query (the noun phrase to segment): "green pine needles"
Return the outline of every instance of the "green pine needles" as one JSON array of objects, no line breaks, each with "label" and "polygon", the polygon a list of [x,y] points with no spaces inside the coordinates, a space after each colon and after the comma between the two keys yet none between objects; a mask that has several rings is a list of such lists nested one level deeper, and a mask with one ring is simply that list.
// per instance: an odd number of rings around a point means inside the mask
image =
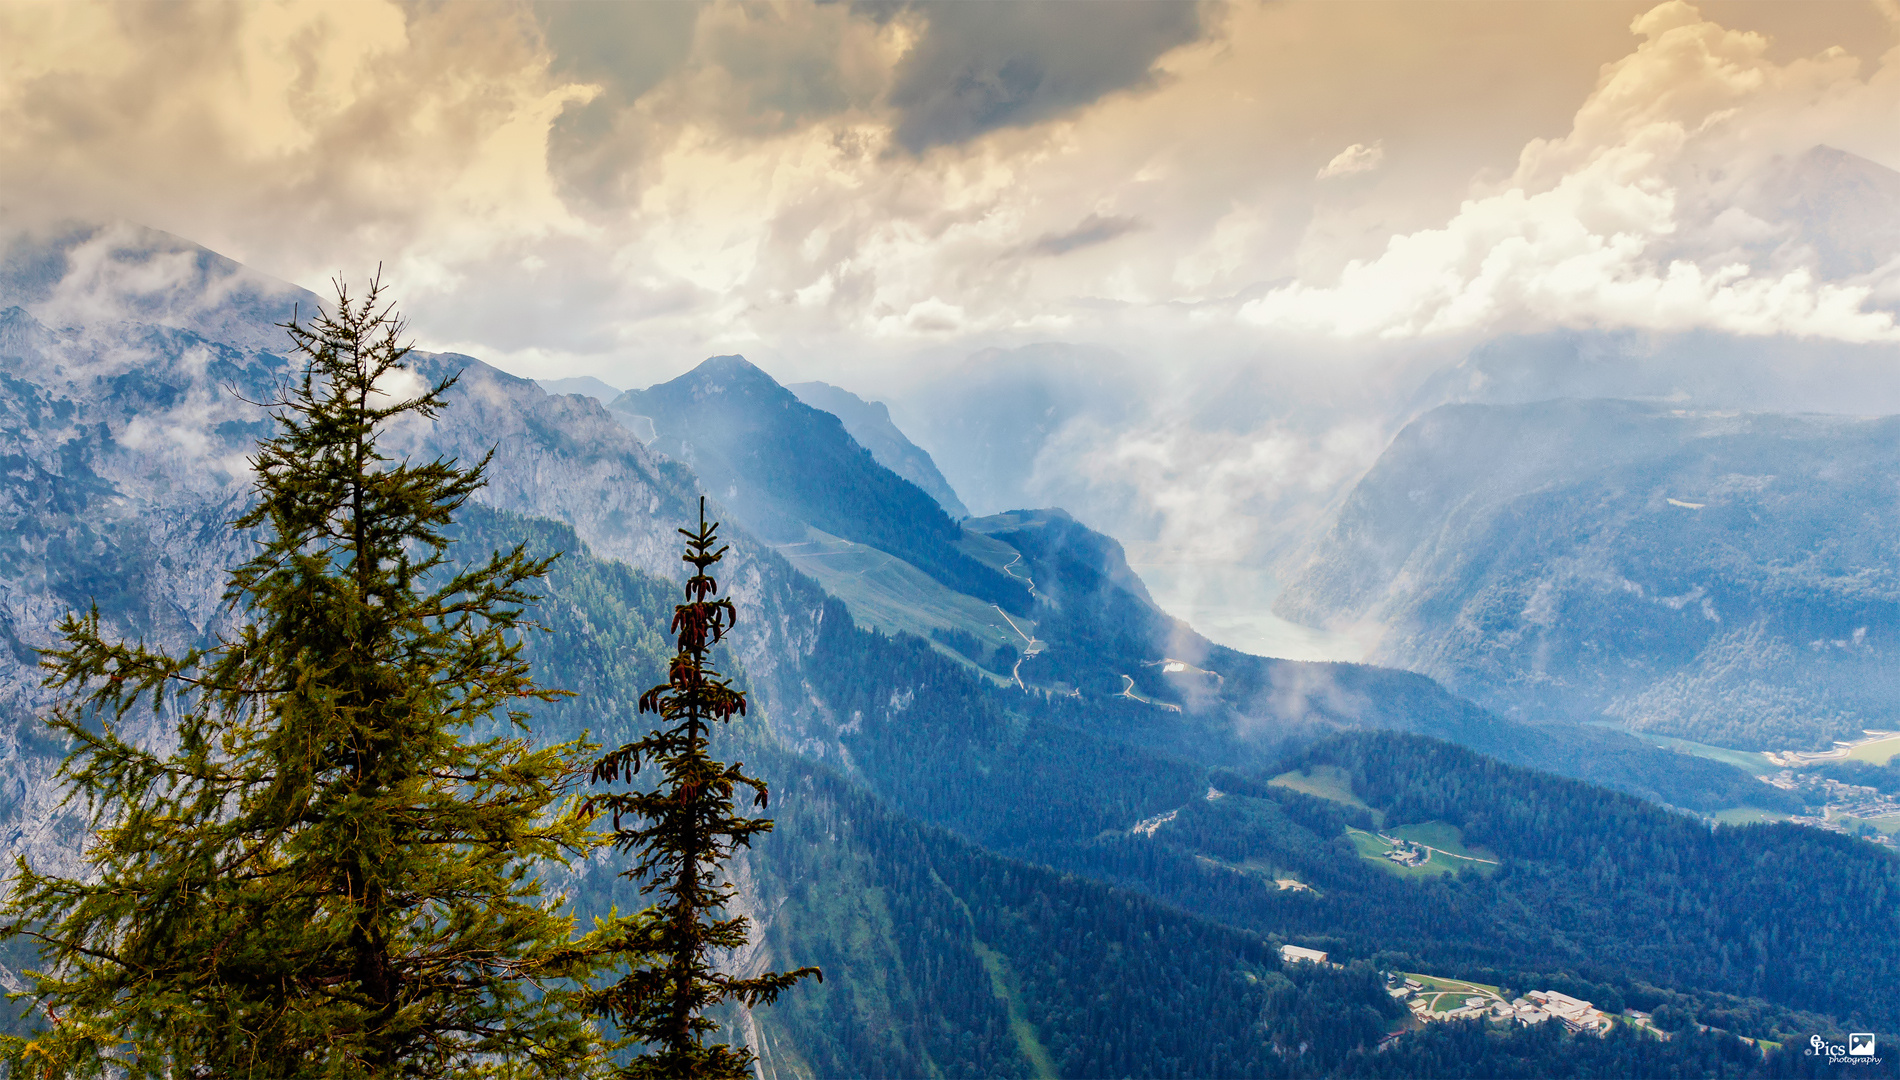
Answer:
[{"label": "green pine needles", "polygon": [[[42,1034],[6,1046],[14,1075],[192,1077],[576,1076],[599,1063],[598,1040],[564,988],[591,970],[571,946],[572,920],[540,888],[535,869],[586,854],[596,841],[569,795],[581,776],[579,744],[535,748],[518,704],[559,695],[534,683],[520,649],[529,587],[550,565],[516,549],[464,568],[446,560],[452,514],[482,485],[485,464],[393,462],[377,450],[379,430],[400,417],[434,418],[453,379],[402,397],[402,325],[374,284],[359,302],[340,286],[334,312],[289,330],[305,371],[272,405],[280,432],[255,455],[257,506],[233,524],[258,535],[257,555],[233,573],[226,598],[247,622],[214,648],[177,655],[107,639],[97,610],[62,622],[63,645],[47,654],[48,683],[73,695],[49,719],[74,745],[60,772],[95,826],[81,878],[44,874],[18,860],[0,932],[40,942],[43,960],[29,994],[50,1021]],[[665,810],[659,835],[679,847],[694,882],[713,830],[753,826]],[[169,751],[125,734],[128,717],[143,700],[176,736]],[[680,783],[707,784],[694,734],[653,744],[687,765]],[[668,924],[662,939],[696,980],[693,947]],[[685,918],[722,895],[697,884],[679,893]],[[681,802],[697,815],[712,804],[703,793]],[[723,923],[710,937],[723,944],[740,932]],[[693,704],[695,719],[726,706]]]},{"label": "green pine needles", "polygon": [[[687,538],[683,560],[694,568],[672,623],[679,645],[666,682],[644,693],[638,707],[660,715],[662,728],[601,756],[592,767],[594,783],[627,782],[644,764],[657,766],[662,778],[652,791],[590,795],[582,812],[612,815],[614,848],[638,852],[638,862],[622,876],[643,881],[642,894],[660,893],[660,902],[635,917],[602,919],[583,945],[593,956],[622,960],[632,969],[614,985],[579,995],[591,1013],[610,1019],[631,1042],[644,1044],[646,1052],[619,1073],[627,1079],[696,1078],[738,1080],[751,1076],[752,1050],[703,1041],[717,1027],[704,1010],[730,999],[749,1007],[770,1002],[806,976],[823,976],[816,967],[739,979],[712,966],[712,951],[741,948],[748,940],[749,921],[744,915],[718,918],[735,893],[718,868],[736,850],[772,828],[772,820],[736,814],[733,795],[741,786],[751,790],[755,806],[767,804],[767,785],[743,772],[743,763],[723,764],[709,755],[711,725],[745,712],[747,699],[712,667],[706,655],[735,623],[736,611],[730,599],[715,599],[719,585],[707,572],[728,550],[717,546],[717,523],[707,524],[702,496],[698,530],[679,530]],[[625,828],[627,818],[642,824]]]}]

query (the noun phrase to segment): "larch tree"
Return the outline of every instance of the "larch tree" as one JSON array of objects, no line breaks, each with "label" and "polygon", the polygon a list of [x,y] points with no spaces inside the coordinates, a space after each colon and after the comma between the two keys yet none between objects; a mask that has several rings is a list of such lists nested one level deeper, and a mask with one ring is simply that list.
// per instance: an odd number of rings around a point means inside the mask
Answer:
[{"label": "larch tree", "polygon": [[822,975],[815,966],[742,978],[717,969],[715,953],[740,948],[748,942],[749,919],[723,911],[736,893],[722,869],[736,850],[774,827],[770,818],[745,816],[735,808],[735,794],[746,788],[759,808],[768,802],[768,785],[744,772],[743,762],[725,764],[709,753],[712,728],[746,712],[746,695],[715,669],[707,656],[736,622],[736,609],[708,572],[728,550],[718,545],[717,523],[707,524],[703,496],[697,530],[679,529],[686,540],[683,560],[693,568],[671,626],[678,643],[667,682],[646,691],[638,710],[659,714],[661,726],[643,738],[603,754],[592,766],[594,783],[628,782],[646,765],[660,774],[648,791],[600,793],[587,797],[583,811],[611,816],[613,847],[638,854],[622,877],[642,881],[642,895],[658,893],[659,901],[635,916],[602,918],[581,947],[592,959],[622,963],[630,969],[613,985],[581,992],[579,1002],[594,1014],[611,1020],[628,1042],[640,1044],[644,1052],[618,1072],[626,1080],[741,1080],[751,1075],[753,1051],[705,1039],[718,1028],[705,1010],[729,1000],[751,1007],[769,1003],[803,978]]},{"label": "larch tree", "polygon": [[[453,514],[482,486],[486,463],[392,461],[378,448],[379,434],[400,417],[435,418],[455,378],[430,386],[405,375],[402,324],[374,283],[358,301],[340,283],[332,312],[286,326],[302,368],[269,403],[279,430],[254,455],[256,505],[232,524],[256,537],[256,556],[231,573],[226,597],[239,628],[210,647],[178,655],[108,637],[96,609],[64,619],[62,645],[46,653],[47,682],[67,695],[48,721],[73,747],[59,773],[93,824],[80,879],[42,873],[17,860],[0,933],[39,943],[42,961],[26,994],[47,1018],[43,1033],[7,1045],[13,1076],[293,1077],[575,1076],[599,1065],[599,1040],[563,988],[588,972],[569,945],[573,922],[540,887],[535,868],[586,854],[595,840],[572,800],[588,751],[577,744],[536,747],[520,706],[561,696],[536,684],[521,651],[531,585],[550,565],[517,549],[458,566],[449,552]],[[163,752],[124,734],[129,715],[156,707],[175,730],[177,748]]]}]

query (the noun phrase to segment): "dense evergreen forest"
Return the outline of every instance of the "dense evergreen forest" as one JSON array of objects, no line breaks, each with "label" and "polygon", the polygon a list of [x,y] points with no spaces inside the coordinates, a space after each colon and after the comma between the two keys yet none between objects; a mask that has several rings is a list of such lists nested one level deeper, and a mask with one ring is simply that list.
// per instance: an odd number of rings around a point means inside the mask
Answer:
[{"label": "dense evergreen forest", "polygon": [[[1351,732],[1302,745],[1280,761],[1233,753],[1234,739],[1203,716],[1174,714],[1122,697],[1081,699],[993,688],[919,638],[860,630],[833,600],[803,671],[828,708],[854,724],[849,775],[786,749],[755,714],[721,737],[717,752],[769,781],[777,827],[743,863],[771,966],[822,965],[825,984],[803,987],[752,1018],[767,1072],[844,1076],[1795,1076],[1821,1073],[1794,1048],[1766,1056],[1734,1035],[1774,1038],[1900,1028],[1886,992],[1900,983],[1894,926],[1900,860],[1858,840],[1788,826],[1714,829],[1616,792],[1508,765],[1434,739],[1388,732]],[[664,678],[676,585],[589,554],[567,526],[468,505],[459,538],[471,554],[524,543],[531,553],[565,552],[548,577],[527,649],[541,681],[577,692],[564,702],[531,705],[539,738],[617,742],[638,734],[637,695]],[[1607,1039],[1443,1023],[1372,1049],[1402,1016],[1376,976],[1376,970],[1418,970],[1651,1010],[1678,1034],[1667,1042],[1621,1029]],[[1343,830],[1442,820],[1502,859],[1498,872],[1403,880],[1354,853]],[[581,915],[642,906],[636,887],[599,862],[550,883]],[[1268,782],[1282,771],[1338,769],[1361,807],[1313,797]],[[1280,963],[1282,940],[1333,950],[1344,968]],[[738,1038],[748,1019],[726,1012],[727,1037]],[[1311,890],[1281,890],[1273,880],[1290,874]],[[743,678],[722,648],[720,666]]]},{"label": "dense evergreen forest", "polygon": [[[1276,764],[1226,772],[1225,742],[1202,721],[1121,699],[1076,699],[993,689],[921,642],[851,627],[840,605],[829,613],[809,670],[820,696],[857,727],[847,743],[865,781],[896,808],[1000,851],[1141,890],[1181,907],[1265,934],[1287,934],[1353,956],[1386,958],[1452,974],[1563,975],[1630,994],[1664,986],[1688,995],[1682,1007],[1714,1011],[1764,1037],[1813,1023],[1900,1026],[1900,1006],[1880,988],[1900,984],[1900,859],[1860,840],[1788,826],[1717,829],[1621,793],[1502,763],[1438,740],[1395,732],[1336,735]],[[1280,772],[1331,762],[1368,786],[1358,797],[1392,825],[1443,820],[1504,857],[1497,873],[1409,881],[1357,855],[1345,827],[1371,828],[1373,814],[1265,783]],[[1281,889],[1274,881],[1288,875],[1312,889]],[[1173,814],[1140,834],[1135,823]]]},{"label": "dense evergreen forest", "polygon": [[[769,781],[777,827],[747,864],[760,894],[777,900],[772,916],[759,920],[782,963],[822,965],[826,983],[802,988],[762,1014],[765,1057],[796,1054],[798,1066],[821,1075],[895,1076],[1134,1075],[1175,1076],[1312,1075],[1340,1066],[1355,1047],[1375,1042],[1397,1010],[1368,964],[1344,971],[1303,966],[1283,971],[1278,955],[1262,937],[1186,914],[1139,895],[988,853],[940,828],[907,819],[855,784],[780,747],[753,717],[735,724],[718,748]],[[608,742],[633,729],[638,692],[663,677],[669,646],[661,634],[675,602],[674,588],[618,564],[590,558],[564,526],[475,508],[467,514],[462,540],[475,551],[524,541],[535,551],[564,550],[536,612],[549,632],[529,640],[535,663],[545,681],[577,691],[575,699],[541,707],[536,726],[543,739],[566,737],[584,728]],[[561,884],[582,916],[641,904],[636,887],[599,867]]]}]

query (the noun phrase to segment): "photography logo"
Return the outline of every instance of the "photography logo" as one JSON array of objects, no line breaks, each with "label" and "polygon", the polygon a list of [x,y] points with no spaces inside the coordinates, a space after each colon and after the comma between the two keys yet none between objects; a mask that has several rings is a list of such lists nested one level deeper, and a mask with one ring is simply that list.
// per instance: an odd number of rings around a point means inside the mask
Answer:
[{"label": "photography logo", "polygon": [[1845,1044],[1830,1041],[1818,1035],[1811,1036],[1806,1055],[1825,1058],[1835,1063],[1846,1065],[1880,1065],[1882,1060],[1876,1056],[1876,1038],[1874,1033],[1850,1033]]}]

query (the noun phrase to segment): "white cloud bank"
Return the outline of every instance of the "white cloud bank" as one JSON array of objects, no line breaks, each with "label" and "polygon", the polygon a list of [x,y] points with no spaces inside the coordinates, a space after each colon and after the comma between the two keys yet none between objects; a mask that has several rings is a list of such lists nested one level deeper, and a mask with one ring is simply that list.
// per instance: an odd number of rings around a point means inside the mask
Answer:
[{"label": "white cloud bank", "polygon": [[[1857,62],[1838,49],[1783,65],[1768,59],[1766,37],[1716,26],[1680,0],[1670,0],[1637,19],[1631,28],[1644,39],[1634,52],[1606,68],[1565,138],[1530,142],[1513,176],[1495,190],[1469,198],[1443,227],[1395,235],[1376,258],[1350,261],[1332,284],[1292,282],[1240,307],[1241,318],[1267,327],[1347,337],[1407,338],[1426,335],[1562,327],[1676,331],[1703,329],[1745,335],[1781,334],[1856,342],[1900,339],[1892,313],[1868,308],[1879,282],[1823,282],[1809,265],[1760,270],[1723,235],[1750,231],[1771,236],[1788,231],[1790,222],[1756,220],[1727,202],[1775,154],[1796,154],[1830,137],[1877,153],[1894,145],[1871,128],[1896,112],[1895,52],[1869,80],[1858,78]],[[1349,147],[1321,175],[1355,161]]]}]

